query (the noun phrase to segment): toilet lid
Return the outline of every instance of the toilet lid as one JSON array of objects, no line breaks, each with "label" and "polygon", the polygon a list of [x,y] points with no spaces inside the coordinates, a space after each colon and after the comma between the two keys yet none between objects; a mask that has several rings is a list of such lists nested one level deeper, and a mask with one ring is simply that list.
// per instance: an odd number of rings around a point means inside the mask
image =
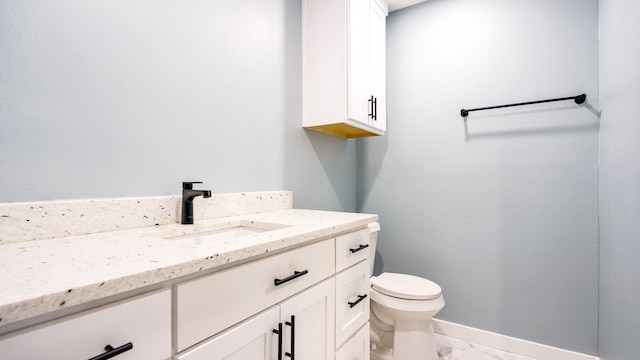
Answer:
[{"label": "toilet lid", "polygon": [[407,274],[387,273],[382,273],[381,275],[371,278],[371,284],[373,289],[386,295],[402,299],[417,300],[423,300],[434,299],[441,295],[442,291],[439,285],[429,280],[419,277]]}]

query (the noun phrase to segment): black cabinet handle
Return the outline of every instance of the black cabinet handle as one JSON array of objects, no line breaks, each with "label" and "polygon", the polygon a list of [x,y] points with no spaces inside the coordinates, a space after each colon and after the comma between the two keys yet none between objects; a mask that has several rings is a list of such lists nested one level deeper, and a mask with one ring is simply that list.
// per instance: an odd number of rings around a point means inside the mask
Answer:
[{"label": "black cabinet handle", "polygon": [[358,299],[354,302],[348,302],[349,307],[351,308],[355,307],[355,306],[366,298],[367,298],[367,294],[363,294],[365,295],[358,295]]},{"label": "black cabinet handle", "polygon": [[274,282],[275,286],[278,286],[283,284],[287,282],[302,276],[308,273],[308,270],[305,270],[301,271],[294,271],[294,274],[290,276],[283,279],[274,279]]},{"label": "black cabinet handle", "polygon": [[279,323],[278,325],[278,329],[273,329],[273,333],[278,334],[278,355],[277,360],[282,360],[282,347],[283,343],[282,336],[282,323]]},{"label": "black cabinet handle", "polygon": [[285,324],[291,327],[291,336],[290,334],[291,343],[290,348],[291,346],[290,352],[285,352],[285,356],[291,358],[289,359],[294,360],[295,350],[294,351],[295,345],[295,317],[293,314],[291,317],[291,321],[289,322],[285,322]]},{"label": "black cabinet handle", "polygon": [[372,95],[368,100],[370,106],[369,107],[370,111],[369,109],[368,117],[374,118],[374,96]]},{"label": "black cabinet handle", "polygon": [[370,104],[370,113],[367,115],[370,117],[375,121],[377,121],[377,97],[374,97],[372,94],[371,96],[368,100],[368,101]]},{"label": "black cabinet handle", "polygon": [[105,349],[105,353],[99,355],[91,358],[88,360],[105,360],[110,359],[120,354],[130,350],[134,347],[133,346],[131,342],[128,343],[116,348],[114,348],[110,345],[105,346],[104,351]]},{"label": "black cabinet handle", "polygon": [[373,101],[373,120],[376,121],[377,121],[377,96]]},{"label": "black cabinet handle", "polygon": [[354,249],[351,248],[349,249],[351,253],[355,253],[369,247],[369,244],[365,244],[363,245],[359,245],[359,247]]}]

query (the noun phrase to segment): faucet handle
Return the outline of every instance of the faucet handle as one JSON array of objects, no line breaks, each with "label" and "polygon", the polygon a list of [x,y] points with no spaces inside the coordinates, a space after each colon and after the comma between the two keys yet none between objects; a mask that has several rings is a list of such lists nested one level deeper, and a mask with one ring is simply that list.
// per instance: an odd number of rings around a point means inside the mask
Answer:
[{"label": "faucet handle", "polygon": [[192,190],[193,188],[193,184],[202,184],[202,182],[183,182],[183,190]]}]

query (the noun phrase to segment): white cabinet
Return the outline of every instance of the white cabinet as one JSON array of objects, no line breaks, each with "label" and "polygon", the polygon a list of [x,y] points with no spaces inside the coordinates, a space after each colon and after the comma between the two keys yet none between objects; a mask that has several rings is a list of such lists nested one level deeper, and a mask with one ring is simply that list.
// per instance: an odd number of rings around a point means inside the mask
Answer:
[{"label": "white cabinet", "polygon": [[349,138],[384,135],[386,128],[386,26],[387,4],[386,0],[303,0],[303,126],[309,129]]},{"label": "white cabinet", "polygon": [[176,285],[175,290],[176,328],[177,360],[280,360],[292,357],[305,360],[354,359],[368,359],[369,345],[369,231],[365,228],[231,268]]},{"label": "white cabinet", "polygon": [[292,354],[294,358],[313,360],[328,360],[333,359],[334,346],[333,337],[334,322],[333,318],[334,298],[334,279],[331,278],[262,313],[251,318],[177,356],[176,360],[277,360],[284,359],[286,354]]},{"label": "white cabinet", "polygon": [[169,290],[159,292],[130,299],[67,317],[5,336],[0,339],[0,358],[15,360],[65,359],[74,360],[85,360],[107,352],[106,347],[129,349],[114,358],[119,360],[148,359],[168,359],[171,355],[171,294]]},{"label": "white cabinet", "polygon": [[332,238],[316,243],[234,267],[183,283],[176,285],[176,309],[177,351],[181,351],[283,300],[335,274],[334,263],[334,242]]},{"label": "white cabinet", "polygon": [[287,353],[304,360],[368,359],[368,345],[369,297],[369,233],[367,228],[322,240],[222,270],[188,281],[170,283],[174,290],[159,290],[0,336],[0,357],[15,360],[57,359],[86,360],[114,349],[123,346],[129,350],[117,355],[116,359],[185,360],[280,360],[288,358]]}]

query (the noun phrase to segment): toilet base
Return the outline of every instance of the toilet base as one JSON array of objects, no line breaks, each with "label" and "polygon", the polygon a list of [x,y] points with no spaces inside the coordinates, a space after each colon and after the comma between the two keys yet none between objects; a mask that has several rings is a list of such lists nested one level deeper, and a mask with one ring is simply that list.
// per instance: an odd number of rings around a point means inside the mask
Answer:
[{"label": "toilet base", "polygon": [[431,319],[421,321],[396,321],[394,328],[394,334],[393,349],[385,347],[371,348],[371,360],[438,360],[438,356],[435,343],[435,339]]},{"label": "toilet base", "polygon": [[398,321],[395,323],[394,340],[394,360],[438,360],[437,349],[436,351],[435,340],[431,319],[421,321]]}]

